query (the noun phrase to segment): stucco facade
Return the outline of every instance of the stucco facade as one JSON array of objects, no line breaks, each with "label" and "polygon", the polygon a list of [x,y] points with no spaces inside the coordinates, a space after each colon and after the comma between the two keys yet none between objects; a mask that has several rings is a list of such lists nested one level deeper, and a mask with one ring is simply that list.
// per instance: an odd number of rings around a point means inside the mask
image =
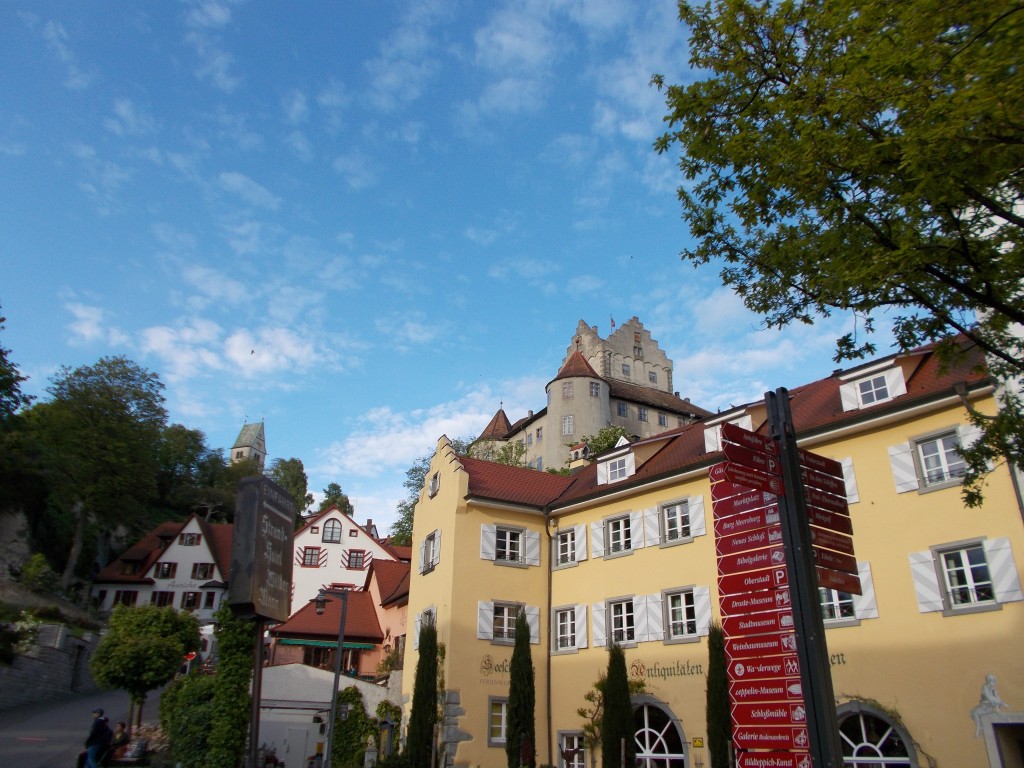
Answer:
[{"label": "stucco facade", "polygon": [[[538,764],[590,766],[592,754],[576,752],[582,721],[576,712],[607,662],[606,646],[613,638],[624,646],[630,675],[645,680],[645,693],[634,701],[640,754],[665,766],[707,765],[705,709],[708,625],[720,618],[710,467],[720,461],[720,424],[728,420],[764,432],[764,403],[757,403],[617,449],[568,479],[459,457],[441,437],[416,510],[409,615],[415,629],[429,613],[447,650],[444,674],[451,707],[441,739],[448,764],[504,766],[502,706],[508,695],[508,663],[513,649],[504,634],[506,608],[524,605],[533,619]],[[993,467],[981,509],[967,510],[960,496],[957,444],[973,439],[965,404],[990,413],[995,406],[992,383],[968,367],[944,371],[929,349],[916,354],[890,357],[793,390],[791,403],[800,446],[842,463],[863,596],[828,591],[823,595],[826,635],[841,730],[849,754],[885,754],[888,766],[1019,766],[1024,727],[1024,595],[1021,590],[1024,537],[1021,501],[1006,466]],[[406,657],[405,695],[410,696],[417,649],[410,647]],[[998,700],[980,701],[988,675]]]}]

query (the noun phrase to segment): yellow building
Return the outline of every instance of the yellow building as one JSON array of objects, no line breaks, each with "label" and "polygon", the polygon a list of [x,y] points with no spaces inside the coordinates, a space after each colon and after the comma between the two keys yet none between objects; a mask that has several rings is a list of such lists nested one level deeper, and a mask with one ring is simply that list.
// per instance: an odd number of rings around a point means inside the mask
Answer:
[{"label": "yellow building", "polygon": [[[617,446],[569,478],[456,456],[445,436],[439,440],[416,510],[409,614],[417,628],[429,616],[447,650],[443,670],[447,704],[439,738],[448,765],[505,766],[504,731],[515,610],[524,605],[530,622],[536,685],[537,763],[584,768],[596,757],[583,748],[578,707],[607,663],[606,646],[613,641],[624,646],[630,674],[645,681],[645,692],[634,700],[639,764],[677,768],[707,765],[705,713],[708,626],[720,619],[710,467],[721,460],[720,425],[728,421],[764,433],[765,407],[760,402],[653,437]],[[791,408],[800,446],[842,462],[863,596],[822,591],[823,612],[846,765],[978,767],[1024,765],[1024,605],[1019,566],[1024,560],[1022,508],[1017,482],[1005,464],[992,470],[981,509],[965,509],[959,489],[963,465],[955,446],[971,439],[966,406],[989,412],[995,407],[992,382],[969,367],[943,371],[930,348],[860,366],[791,391]],[[415,636],[406,656],[405,694],[410,696],[417,656]]]}]

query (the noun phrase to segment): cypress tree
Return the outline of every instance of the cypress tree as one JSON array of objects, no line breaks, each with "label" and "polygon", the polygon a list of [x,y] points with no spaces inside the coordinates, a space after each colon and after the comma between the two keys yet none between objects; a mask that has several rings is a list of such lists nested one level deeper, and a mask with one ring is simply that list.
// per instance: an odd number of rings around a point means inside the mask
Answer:
[{"label": "cypress tree", "polygon": [[710,763],[711,768],[729,768],[729,746],[732,738],[726,656],[723,631],[720,624],[714,622],[710,628],[708,639],[708,652],[709,656],[706,699],[706,717]]},{"label": "cypress tree", "polygon": [[524,610],[520,607],[515,624],[515,644],[510,665],[510,684],[506,738],[506,752],[508,768],[517,768],[524,765],[534,768],[536,764],[535,753],[535,687],[534,670],[530,648],[530,629]]},{"label": "cypress tree", "polygon": [[[601,727],[602,768],[627,768],[635,765],[636,744],[634,720],[624,650],[614,643],[609,650],[608,670],[606,677],[603,701],[604,708]],[[620,751],[623,741],[625,745],[625,761],[620,763]]]},{"label": "cypress tree", "polygon": [[406,749],[411,768],[429,768],[434,744],[434,728],[437,721],[437,671],[438,651],[436,627],[432,621],[423,621],[420,627],[418,649],[419,653],[416,670],[412,705],[407,736]]}]

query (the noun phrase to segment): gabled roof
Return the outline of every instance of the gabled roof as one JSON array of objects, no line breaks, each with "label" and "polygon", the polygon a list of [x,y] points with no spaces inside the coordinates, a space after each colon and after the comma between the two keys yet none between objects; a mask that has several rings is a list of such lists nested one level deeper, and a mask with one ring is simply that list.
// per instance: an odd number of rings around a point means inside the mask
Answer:
[{"label": "gabled roof", "polygon": [[579,377],[584,377],[598,379],[603,378],[598,375],[579,350],[575,350],[567,359],[552,381],[566,378]]},{"label": "gabled roof", "polygon": [[412,546],[400,545],[391,543],[391,536],[386,538],[378,540],[378,544],[393,555],[398,561],[405,562],[410,562],[412,557]]},{"label": "gabled roof", "polygon": [[459,461],[469,474],[469,495],[475,497],[536,506],[541,506],[560,495],[572,482],[572,478],[520,467],[514,467],[466,457],[460,457]]},{"label": "gabled roof", "polygon": [[[310,602],[300,608],[285,622],[270,630],[271,634],[277,637],[301,637],[311,639],[320,638],[337,639],[341,615],[342,601],[337,593],[329,593],[323,616],[316,615],[314,603]],[[371,595],[364,591],[348,591],[345,631],[346,642],[360,640],[378,643],[383,642],[383,634],[380,628]]]},{"label": "gabled roof", "polygon": [[256,441],[262,434],[264,426],[262,422],[259,423],[245,424],[241,430],[232,448],[253,447]]},{"label": "gabled roof", "polygon": [[[153,580],[145,575],[165,550],[166,546],[178,535],[186,523],[169,521],[160,524],[128,549],[120,556],[100,570],[92,583],[121,583],[152,584]],[[123,573],[127,564],[133,565],[136,573],[130,574]]]},{"label": "gabled roof", "polygon": [[478,437],[476,441],[487,440],[502,440],[509,432],[511,428],[511,424],[502,407],[499,409]]},{"label": "gabled roof", "polygon": [[211,523],[200,517],[196,517],[197,521],[206,538],[209,550],[220,573],[225,581],[230,581],[231,569],[233,534],[233,524],[217,523]]},{"label": "gabled roof", "polygon": [[378,584],[381,607],[408,597],[409,579],[411,568],[408,562],[393,562],[382,560],[373,560],[371,564],[368,579],[376,578]]}]

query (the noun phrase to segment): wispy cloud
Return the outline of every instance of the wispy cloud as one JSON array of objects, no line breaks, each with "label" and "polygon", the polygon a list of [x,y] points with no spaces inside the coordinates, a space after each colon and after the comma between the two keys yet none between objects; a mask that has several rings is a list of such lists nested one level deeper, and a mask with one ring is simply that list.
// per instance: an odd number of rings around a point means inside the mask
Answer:
[{"label": "wispy cloud", "polygon": [[49,49],[65,67],[66,75],[63,85],[70,90],[82,90],[89,87],[96,78],[95,72],[82,67],[79,62],[69,43],[69,36],[62,24],[49,20],[42,29],[42,35]]},{"label": "wispy cloud", "polygon": [[377,174],[369,159],[363,152],[353,151],[343,155],[336,157],[331,166],[342,176],[350,188],[356,191],[376,186],[378,182]]},{"label": "wispy cloud", "polygon": [[233,72],[235,62],[234,57],[222,47],[219,35],[215,31],[230,23],[232,11],[229,3],[212,0],[194,0],[189,5],[184,17],[185,25],[188,30],[184,38],[186,43],[191,46],[196,55],[197,61],[194,71],[197,78],[202,81],[208,81],[216,88],[226,93],[231,93],[240,85],[242,78]]},{"label": "wispy cloud", "polygon": [[127,344],[129,338],[114,326],[108,323],[109,312],[101,307],[72,301],[65,303],[65,309],[72,315],[72,320],[67,327],[70,332],[68,343],[74,346],[82,346],[96,344],[111,346],[123,346]]},{"label": "wispy cloud", "polygon": [[137,108],[131,99],[117,99],[113,106],[113,116],[106,119],[103,123],[107,129],[118,136],[139,136],[151,133],[156,130],[156,121],[151,115]]},{"label": "wispy cloud", "polygon": [[250,205],[276,211],[280,205],[281,199],[273,194],[267,189],[244,174],[233,171],[221,173],[218,178],[220,185],[224,190],[237,196]]},{"label": "wispy cloud", "polygon": [[380,43],[378,55],[364,64],[371,80],[366,100],[375,108],[388,113],[403,105],[416,101],[421,97],[438,68],[436,43],[431,37],[432,28],[444,11],[443,3],[436,2],[418,2],[410,4],[408,13],[389,37]]}]

